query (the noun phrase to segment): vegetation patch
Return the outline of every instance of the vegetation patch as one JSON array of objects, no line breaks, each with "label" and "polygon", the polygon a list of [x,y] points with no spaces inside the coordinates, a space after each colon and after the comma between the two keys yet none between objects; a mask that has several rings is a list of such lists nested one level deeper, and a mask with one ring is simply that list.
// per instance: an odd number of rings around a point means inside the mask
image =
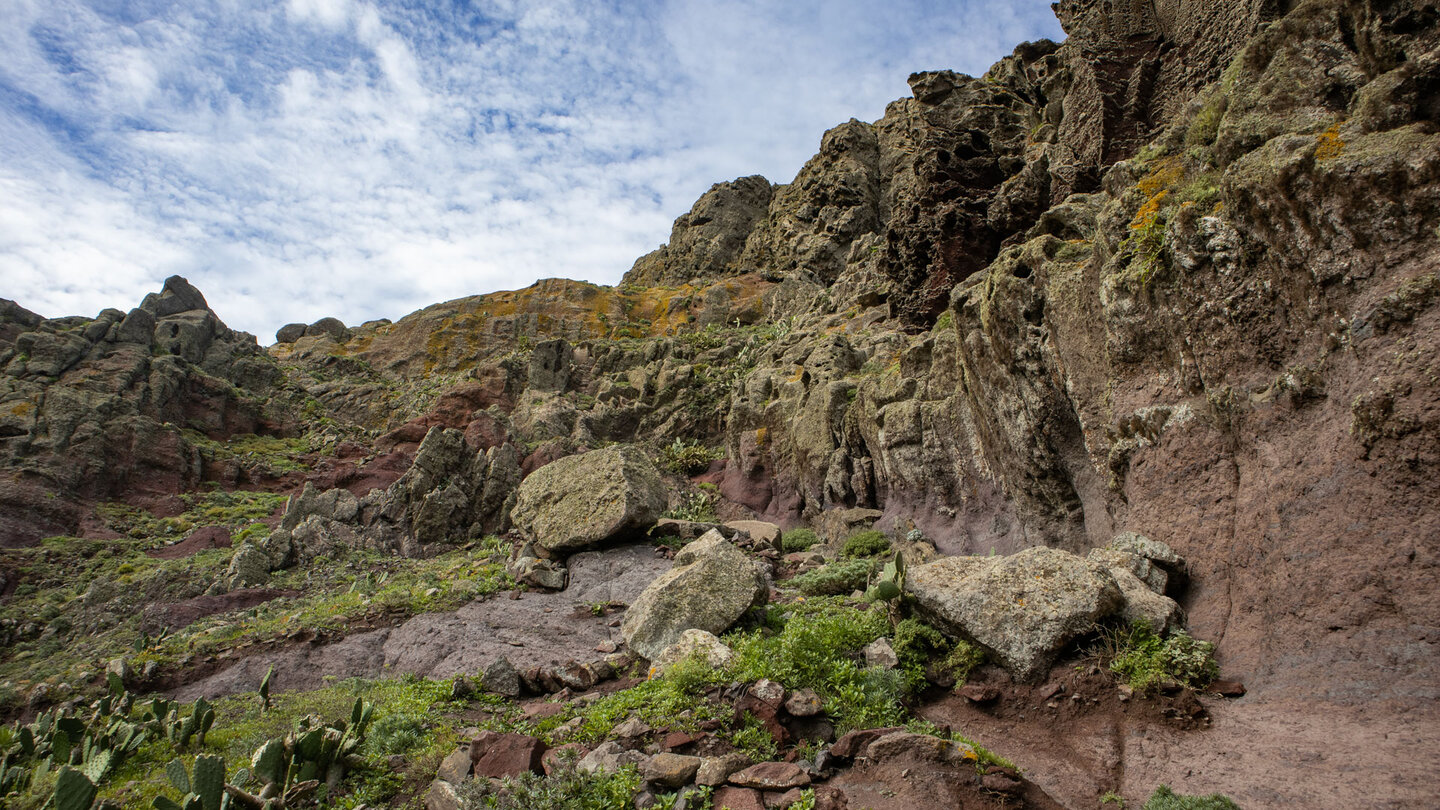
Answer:
[{"label": "vegetation patch", "polygon": [[[585,774],[577,771],[572,763],[549,776],[526,773],[519,777],[500,780],[474,779],[465,781],[458,792],[466,806],[491,810],[632,810],[634,797],[641,787],[641,779],[634,765],[626,765],[614,774]],[[657,807],[673,806],[675,798],[674,793],[658,797]]]},{"label": "vegetation patch", "polygon": [[820,539],[812,529],[802,528],[785,532],[782,536],[782,548],[785,553],[791,553],[805,551],[818,543]]},{"label": "vegetation patch", "polygon": [[661,449],[658,461],[662,467],[677,475],[690,476],[705,472],[713,461],[724,458],[724,450],[712,449],[697,441],[677,438],[671,443]]},{"label": "vegetation patch", "polygon": [[1229,798],[1220,794],[1212,794],[1205,796],[1195,796],[1176,794],[1167,786],[1161,784],[1145,803],[1142,810],[1240,810],[1238,806]]},{"label": "vegetation patch", "polygon": [[891,545],[890,540],[883,532],[876,530],[864,530],[851,535],[844,543],[841,550],[841,555],[848,558],[863,557],[872,557],[889,552]]},{"label": "vegetation patch", "polygon": [[836,561],[791,579],[791,584],[807,596],[847,595],[855,591],[864,589],[874,568],[873,562],[867,559],[848,559]]},{"label": "vegetation patch", "polygon": [[1181,629],[1164,638],[1159,637],[1143,622],[1126,628],[1111,630],[1105,634],[1103,642],[1111,654],[1110,669],[1122,678],[1137,692],[1151,691],[1169,680],[1195,689],[1205,686],[1218,676],[1218,665],[1214,658],[1215,644],[1194,639]]}]

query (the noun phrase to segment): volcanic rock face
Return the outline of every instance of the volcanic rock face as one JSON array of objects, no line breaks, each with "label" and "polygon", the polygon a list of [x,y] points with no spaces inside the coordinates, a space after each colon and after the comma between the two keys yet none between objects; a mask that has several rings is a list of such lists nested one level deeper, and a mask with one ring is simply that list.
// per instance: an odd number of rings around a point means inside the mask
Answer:
[{"label": "volcanic rock face", "polygon": [[[1433,702],[1440,607],[1433,598],[1440,539],[1440,397],[1435,359],[1440,333],[1440,7],[1432,0],[1062,0],[1057,6],[1068,40],[1023,44],[979,79],[944,71],[919,73],[881,120],[838,125],[788,186],[750,177],[716,185],[674,224],[669,244],[638,260],[619,289],[549,278],[523,290],[440,303],[393,323],[288,325],[268,356],[217,320],[197,291],[177,278],[132,312],[50,320],[0,301],[0,464],[0,530],[9,544],[73,529],[77,510],[48,491],[86,495],[191,489],[203,472],[186,426],[213,437],[275,430],[261,412],[326,420],[361,447],[301,493],[267,544],[241,545],[232,573],[238,586],[331,543],[420,554],[515,525],[555,557],[654,520],[680,477],[662,479],[645,456],[682,438],[725,451],[694,479],[718,486],[718,522],[758,518],[838,536],[869,522],[947,559],[912,567],[910,585],[934,620],[984,644],[1023,677],[1037,676],[1057,649],[1105,615],[1175,625],[1217,643],[1225,672],[1246,679],[1249,701],[1295,700],[1317,715],[1346,702],[1417,712]],[[1014,565],[1064,558],[1070,618],[1014,640],[1005,632],[1028,618],[999,605],[1045,597]],[[629,610],[626,635],[649,656],[674,640],[712,607],[653,610],[648,595]],[[712,559],[726,541],[702,540],[683,550],[667,580],[683,590]],[[751,567],[735,564],[726,614],[743,612],[765,588]],[[640,634],[635,623],[668,610],[682,617]],[[589,478],[575,471],[607,458]]]},{"label": "volcanic rock face", "polygon": [[61,506],[31,511],[37,494],[91,497],[173,493],[198,482],[202,468],[182,427],[215,437],[277,429],[262,417],[263,405],[280,381],[280,371],[258,346],[253,336],[229,330],[209,308],[200,292],[177,275],[128,314],[108,308],[93,319],[76,317],[45,320],[8,301],[0,309],[0,462],[21,475],[0,481],[0,546],[26,544],[44,535],[73,531],[79,516]]}]

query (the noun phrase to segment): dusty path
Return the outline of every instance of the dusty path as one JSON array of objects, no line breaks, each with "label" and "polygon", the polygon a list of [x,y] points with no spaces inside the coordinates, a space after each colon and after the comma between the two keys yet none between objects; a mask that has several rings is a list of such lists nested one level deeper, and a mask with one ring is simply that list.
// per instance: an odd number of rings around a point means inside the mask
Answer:
[{"label": "dusty path", "polygon": [[421,614],[395,627],[363,632],[324,646],[302,645],[250,656],[204,678],[174,690],[173,696],[184,701],[254,690],[270,666],[277,668],[273,684],[277,691],[314,689],[325,685],[325,677],[398,677],[409,673],[438,679],[458,674],[475,675],[500,656],[508,657],[517,668],[597,658],[596,645],[605,640],[620,641],[619,627],[609,627],[615,616],[595,617],[586,605],[613,602],[630,603],[655,577],[672,566],[668,560],[656,556],[653,546],[638,545],[573,555],[570,559],[570,587],[559,593],[526,593],[516,600],[507,593],[471,603],[454,612]]},{"label": "dusty path", "polygon": [[[1068,808],[1095,808],[1102,794],[1113,789],[1136,807],[1162,782],[1182,794],[1225,793],[1244,808],[1391,809],[1440,806],[1435,785],[1440,763],[1440,709],[1375,707],[1375,715],[1386,720],[1368,720],[1366,708],[1299,700],[1202,698],[1211,724],[1186,730],[1161,721],[1152,705],[1122,704],[1105,698],[1089,709],[1072,707],[1067,694],[1057,696],[1058,709],[1048,710],[1030,695],[1021,706],[980,708],[952,695],[921,710],[933,722],[945,723],[1015,762],[1034,783]],[[1015,702],[1021,699],[1008,695],[1000,700]]]}]

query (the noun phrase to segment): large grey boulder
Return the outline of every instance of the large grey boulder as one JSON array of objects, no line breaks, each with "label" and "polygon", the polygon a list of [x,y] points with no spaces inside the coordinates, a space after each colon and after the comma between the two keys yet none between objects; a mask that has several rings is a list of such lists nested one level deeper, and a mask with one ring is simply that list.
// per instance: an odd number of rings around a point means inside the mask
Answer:
[{"label": "large grey boulder", "polygon": [[1020,681],[1031,681],[1043,676],[1058,653],[1072,640],[1094,630],[1099,621],[1122,611],[1124,596],[1109,570],[1101,564],[1060,550],[1037,546],[1006,557],[949,557],[909,569],[905,588],[915,597],[917,610],[923,618],[948,633],[970,639],[982,646]]},{"label": "large grey boulder", "polygon": [[764,604],[768,597],[768,589],[764,575],[746,555],[713,530],[684,548],[676,555],[673,568],[655,579],[630,606],[621,625],[622,634],[632,650],[652,660],[659,659],[666,648],[680,641],[686,630],[699,629],[717,635],[725,631],[752,607]]},{"label": "large grey boulder", "polygon": [[656,522],[666,505],[665,488],[658,470],[642,449],[632,445],[618,445],[613,447],[559,459],[538,469],[520,484],[511,517],[516,529],[534,542],[541,552],[550,556],[562,556],[597,545],[623,534],[646,528]]}]

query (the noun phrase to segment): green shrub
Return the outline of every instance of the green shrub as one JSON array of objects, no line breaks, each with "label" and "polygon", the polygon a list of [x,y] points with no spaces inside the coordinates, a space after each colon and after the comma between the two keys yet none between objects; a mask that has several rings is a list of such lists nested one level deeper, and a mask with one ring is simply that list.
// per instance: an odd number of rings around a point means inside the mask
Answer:
[{"label": "green shrub", "polygon": [[777,635],[763,632],[726,636],[726,642],[735,652],[735,659],[727,670],[734,680],[749,682],[767,677],[792,689],[809,688],[816,691],[841,734],[848,729],[898,725],[908,716],[901,702],[922,684],[910,671],[863,668],[856,662],[863,647],[889,632],[887,612],[880,608],[852,608],[837,599],[818,599],[796,606]]},{"label": "green shrub", "polygon": [[680,505],[665,512],[663,516],[669,518],[693,522],[710,523],[719,522],[716,508],[719,498],[717,493],[702,489],[685,495]]},{"label": "green shrub", "polygon": [[1122,677],[1137,692],[1147,691],[1160,685],[1163,681],[1172,680],[1189,687],[1202,687],[1218,676],[1218,666],[1214,659],[1214,644],[1196,640],[1183,631],[1176,631],[1164,639],[1155,635],[1148,625],[1141,623],[1124,630],[1113,631],[1107,642],[1114,649],[1110,669]]},{"label": "green shrub", "polygon": [[526,773],[518,778],[495,781],[480,779],[466,779],[460,788],[463,806],[491,810],[631,810],[635,794],[642,784],[634,765],[626,765],[618,773],[589,775],[578,772],[572,767],[562,768],[549,777]]},{"label": "green shrub", "polygon": [[984,661],[984,653],[973,645],[962,640],[951,641],[931,626],[916,618],[911,617],[901,621],[896,625],[893,635],[893,645],[901,666],[921,673],[927,664],[933,664],[936,674],[953,679],[957,685],[963,684],[972,670]]},{"label": "green shrub", "polygon": [[819,539],[813,530],[806,528],[802,528],[785,532],[782,537],[782,548],[785,553],[790,553],[804,551],[818,543]]},{"label": "green shrub", "polygon": [[1175,794],[1169,787],[1161,784],[1145,803],[1143,810],[1240,810],[1239,806],[1229,798],[1219,794],[1213,794],[1206,796],[1191,796]]},{"label": "green shrub", "polygon": [[845,542],[841,551],[843,557],[869,557],[887,553],[890,549],[890,542],[884,533],[877,530],[864,530],[851,535]]},{"label": "green shrub", "polygon": [[424,715],[409,713],[397,713],[381,716],[370,728],[365,747],[367,754],[378,756],[405,754],[425,742],[428,723]]},{"label": "green shrub", "polygon": [[659,452],[659,462],[664,468],[677,475],[688,476],[705,472],[711,462],[724,457],[723,450],[713,450],[697,441],[677,438]]},{"label": "green shrub", "polygon": [[792,582],[802,593],[808,596],[847,595],[856,590],[864,590],[873,566],[872,561],[861,559],[849,559],[836,561],[794,578]]}]

